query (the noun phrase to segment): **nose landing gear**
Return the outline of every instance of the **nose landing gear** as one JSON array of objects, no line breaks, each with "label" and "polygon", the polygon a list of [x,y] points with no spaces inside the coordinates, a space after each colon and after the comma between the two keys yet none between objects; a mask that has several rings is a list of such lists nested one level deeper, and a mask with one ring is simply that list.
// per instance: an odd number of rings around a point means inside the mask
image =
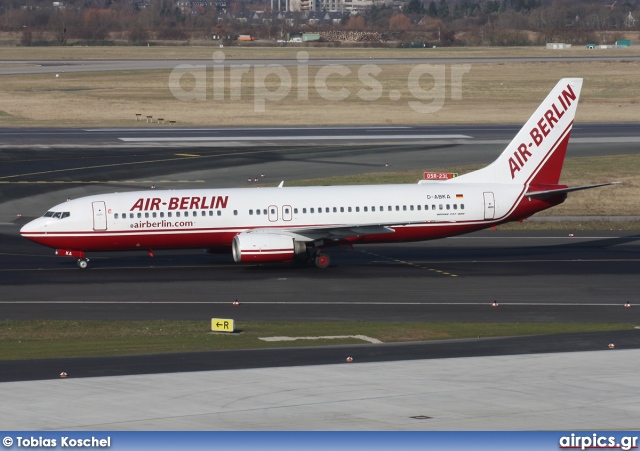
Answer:
[{"label": "nose landing gear", "polygon": [[77,266],[81,269],[86,269],[88,266],[89,259],[87,258],[79,258],[77,262]]}]

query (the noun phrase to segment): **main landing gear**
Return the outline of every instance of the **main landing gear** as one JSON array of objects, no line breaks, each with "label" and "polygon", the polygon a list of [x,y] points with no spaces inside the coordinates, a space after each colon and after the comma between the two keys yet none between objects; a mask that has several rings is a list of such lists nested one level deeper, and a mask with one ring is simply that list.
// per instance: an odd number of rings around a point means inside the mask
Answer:
[{"label": "main landing gear", "polygon": [[87,258],[79,258],[77,262],[77,266],[81,269],[86,269],[88,266],[89,259]]},{"label": "main landing gear", "polygon": [[295,254],[294,259],[295,263],[301,266],[306,266],[312,262],[317,268],[324,269],[330,266],[331,262],[330,256],[321,252],[321,251],[310,248],[308,248],[304,253]]},{"label": "main landing gear", "polygon": [[330,255],[324,254],[320,252],[316,254],[314,259],[314,263],[317,268],[324,269],[329,267],[331,263]]}]

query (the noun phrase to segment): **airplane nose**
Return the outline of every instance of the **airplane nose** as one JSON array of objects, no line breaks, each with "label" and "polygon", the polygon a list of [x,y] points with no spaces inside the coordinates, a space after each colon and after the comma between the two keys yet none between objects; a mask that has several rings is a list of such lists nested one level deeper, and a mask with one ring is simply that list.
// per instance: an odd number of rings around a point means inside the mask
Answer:
[{"label": "airplane nose", "polygon": [[23,235],[40,231],[42,223],[41,218],[37,218],[37,219],[31,221],[24,225],[20,230],[20,234]]}]

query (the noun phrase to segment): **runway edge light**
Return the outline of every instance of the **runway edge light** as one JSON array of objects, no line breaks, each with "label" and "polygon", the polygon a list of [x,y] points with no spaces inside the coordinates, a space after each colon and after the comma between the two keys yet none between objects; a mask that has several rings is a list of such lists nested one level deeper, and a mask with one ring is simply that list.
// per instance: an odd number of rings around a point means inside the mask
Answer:
[{"label": "runway edge light", "polygon": [[211,318],[211,330],[217,332],[226,332],[230,333],[235,331],[234,323],[234,319]]}]

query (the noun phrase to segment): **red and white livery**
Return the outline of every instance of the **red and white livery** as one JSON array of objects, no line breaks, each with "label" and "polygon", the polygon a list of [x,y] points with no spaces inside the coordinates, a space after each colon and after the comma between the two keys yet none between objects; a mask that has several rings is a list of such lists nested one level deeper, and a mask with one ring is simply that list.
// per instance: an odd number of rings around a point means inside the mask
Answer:
[{"label": "red and white livery", "polygon": [[79,268],[87,267],[86,253],[95,251],[144,250],[150,253],[159,249],[204,248],[214,252],[230,252],[236,262],[278,262],[313,259],[317,267],[327,267],[331,261],[322,249],[339,244],[405,242],[427,240],[462,234],[529,217],[535,213],[562,203],[569,192],[608,184],[571,187],[558,184],[582,85],[582,79],[560,79],[560,81],[498,158],[490,165],[480,170],[446,180],[422,180],[416,184],[347,186],[252,188],[159,191],[155,190],[90,196],[68,201],[51,208],[45,215],[26,224],[21,230],[22,237],[55,249],[57,254],[77,258]]}]

